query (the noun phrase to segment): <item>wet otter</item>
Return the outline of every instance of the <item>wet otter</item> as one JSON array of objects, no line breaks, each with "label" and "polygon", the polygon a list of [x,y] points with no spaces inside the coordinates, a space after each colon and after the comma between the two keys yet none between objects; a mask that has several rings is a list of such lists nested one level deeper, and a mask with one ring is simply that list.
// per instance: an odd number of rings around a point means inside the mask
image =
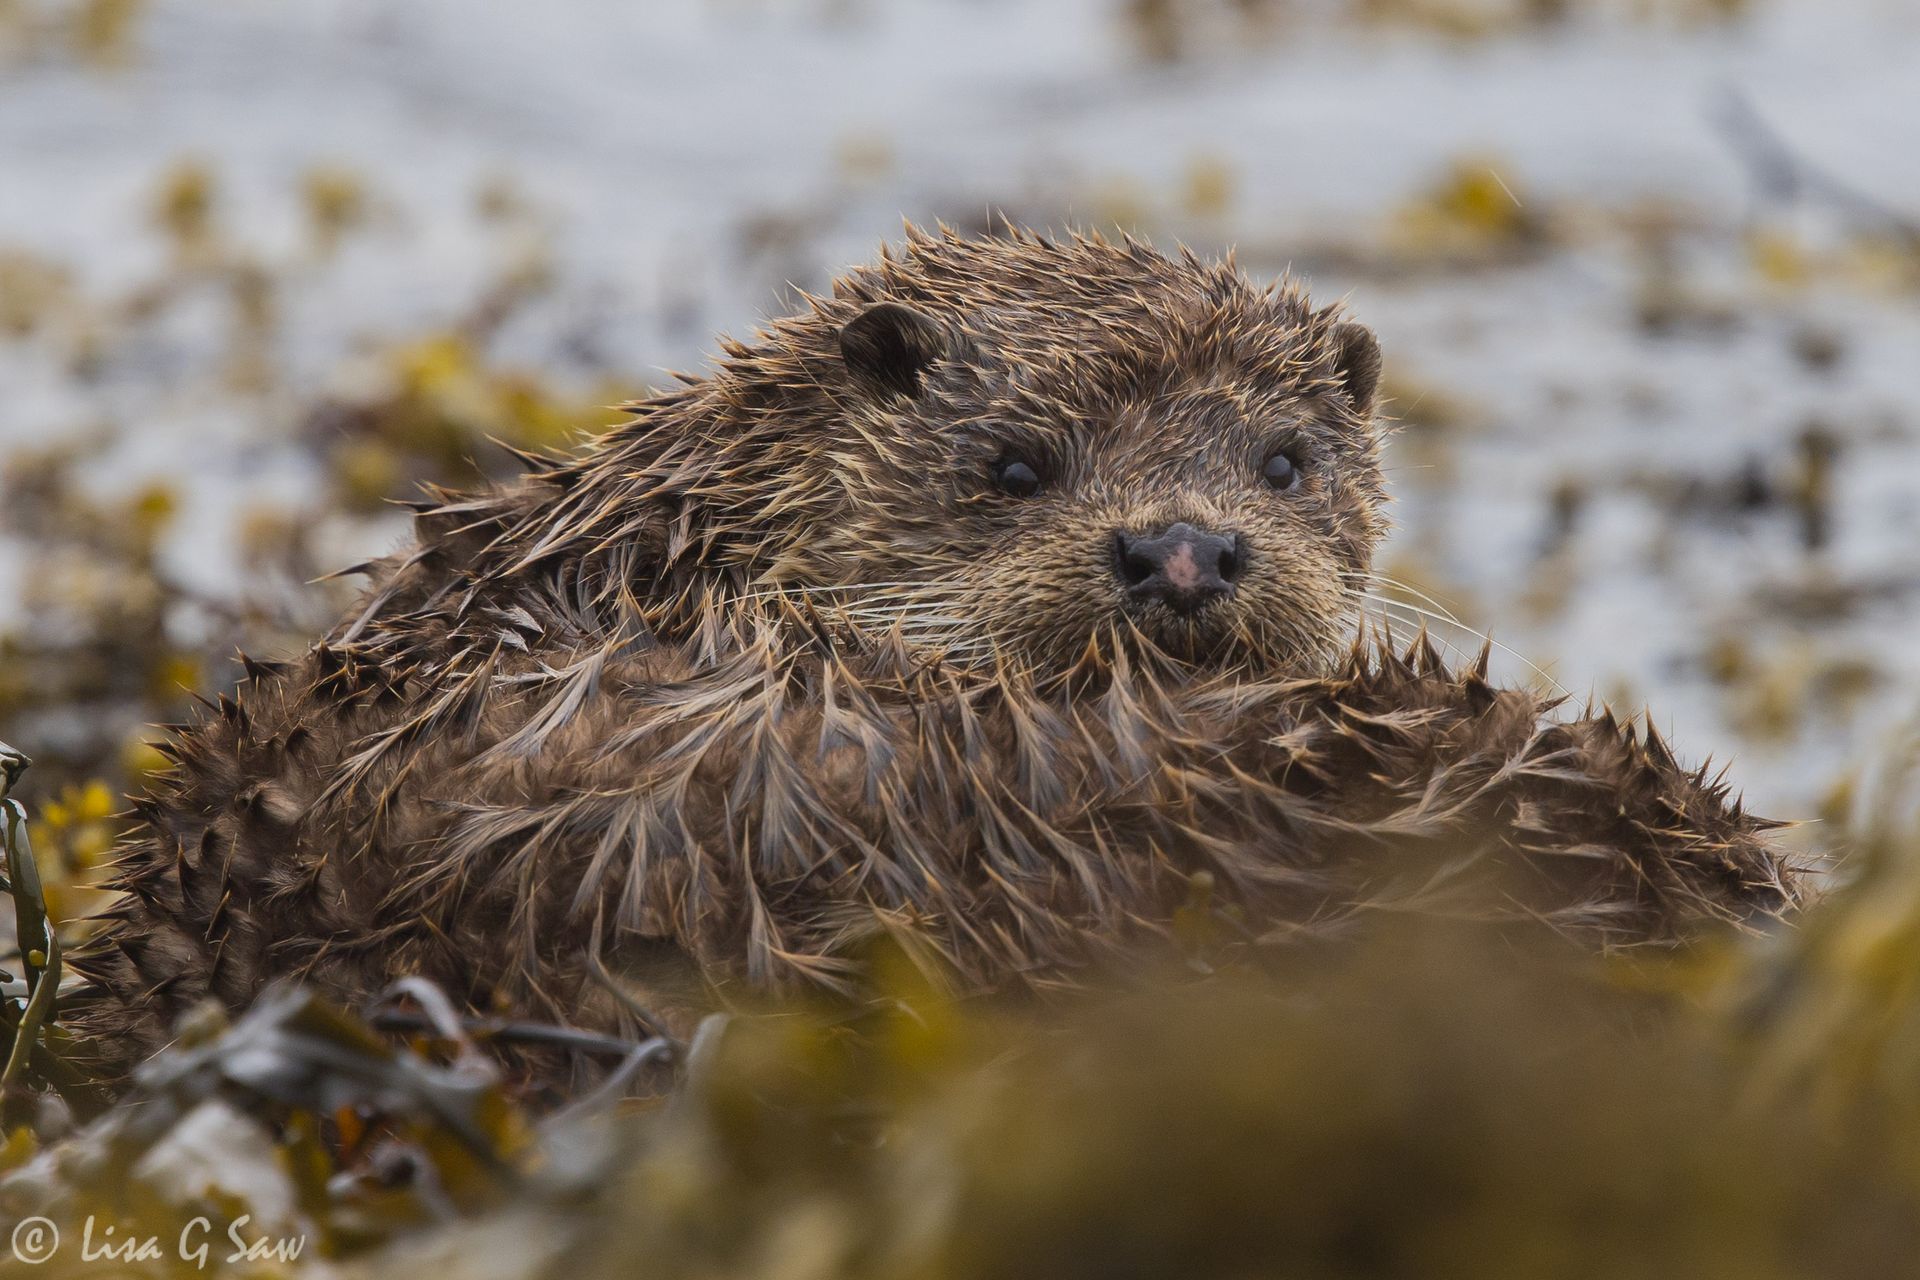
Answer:
[{"label": "wet otter", "polygon": [[1447,671],[1420,643],[1405,655],[1351,644],[1356,590],[1385,524],[1374,405],[1381,356],[1371,333],[1288,285],[1260,289],[1231,267],[1098,238],[915,234],[675,392],[632,406],[633,420],[568,460],[536,458],[514,486],[420,504],[416,547],[375,565],[365,602],[297,663],[251,666],[242,693],[172,744],[179,763],[121,864],[114,919],[76,963],[96,984],[68,1016],[119,1067],[166,1040],[175,1014],[206,995],[239,1006],[271,975],[297,974],[348,1000],[421,972],[477,1006],[609,1026],[628,1016],[590,972],[600,955],[671,1012],[748,990],[849,982],[866,941],[887,934],[946,980],[971,989],[1054,985],[1159,933],[1208,886],[1246,942],[1327,931],[1381,906],[1503,912],[1613,943],[1679,939],[1708,922],[1779,911],[1793,899],[1793,872],[1724,790],[1607,715],[1557,723],[1531,692],[1490,688],[1482,670]]}]

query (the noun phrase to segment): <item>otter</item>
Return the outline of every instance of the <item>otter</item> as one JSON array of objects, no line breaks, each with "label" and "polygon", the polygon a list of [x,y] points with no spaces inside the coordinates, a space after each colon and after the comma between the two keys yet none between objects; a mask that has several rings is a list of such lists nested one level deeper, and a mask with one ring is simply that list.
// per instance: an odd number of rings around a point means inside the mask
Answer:
[{"label": "otter", "polygon": [[177,1015],[207,998],[237,1009],[277,975],[359,1002],[403,975],[426,975],[475,1010],[635,1031],[635,993],[673,1026],[755,992],[857,988],[863,956],[881,942],[958,991],[1049,991],[1183,935],[1198,911],[1238,948],[1330,936],[1389,911],[1442,911],[1545,924],[1601,947],[1666,943],[1787,911],[1800,895],[1800,872],[1717,778],[1679,764],[1660,736],[1594,710],[1566,719],[1534,691],[1492,686],[1482,661],[1451,669],[1421,637],[1402,650],[1361,633],[1356,606],[1386,524],[1377,410],[1381,350],[1370,330],[1288,282],[1256,286],[1233,265],[1092,235],[966,237],[942,228],[908,237],[670,392],[629,406],[632,420],[566,457],[525,456],[521,479],[480,493],[433,492],[416,505],[416,543],[371,565],[362,602],[297,662],[249,663],[239,691],[166,743],[177,767],[146,799],[113,881],[121,896],[74,965],[90,980],[63,1015],[116,1072],[167,1042]]}]

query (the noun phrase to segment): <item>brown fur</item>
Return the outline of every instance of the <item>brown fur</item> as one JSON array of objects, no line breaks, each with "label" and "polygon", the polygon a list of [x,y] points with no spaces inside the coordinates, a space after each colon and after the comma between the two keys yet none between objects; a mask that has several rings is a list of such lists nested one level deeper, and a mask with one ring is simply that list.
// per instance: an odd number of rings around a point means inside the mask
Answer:
[{"label": "brown fur", "polygon": [[[353,1000],[405,973],[425,973],[478,1006],[611,1026],[625,1015],[588,973],[595,952],[677,1011],[750,990],[849,982],[866,941],[885,934],[961,988],[1046,987],[1139,947],[1211,882],[1234,935],[1248,941],[1321,933],[1390,907],[1538,919],[1605,944],[1669,940],[1789,904],[1793,873],[1723,789],[1608,715],[1555,723],[1541,698],[1443,668],[1421,641],[1405,656],[1348,645],[1357,582],[1384,527],[1372,394],[1379,359],[1370,335],[1291,288],[1256,289],[1228,266],[1165,258],[1137,243],[911,235],[903,254],[858,271],[678,392],[634,406],[635,419],[568,462],[537,459],[517,486],[422,504],[417,547],[375,567],[365,605],[296,665],[251,668],[248,687],[173,745],[181,763],[121,866],[122,905],[78,965],[96,984],[68,1016],[120,1068],[165,1040],[175,1014],[205,995],[238,1007],[271,975],[298,974]],[[1190,618],[1124,599],[1112,572],[1113,534],[1179,520],[1235,530],[1251,550],[1233,597]],[[1025,499],[995,489],[993,465],[1010,455],[1032,462],[1045,484]],[[1262,486],[1261,462],[1283,445],[1301,460],[1302,483],[1285,493]]]}]

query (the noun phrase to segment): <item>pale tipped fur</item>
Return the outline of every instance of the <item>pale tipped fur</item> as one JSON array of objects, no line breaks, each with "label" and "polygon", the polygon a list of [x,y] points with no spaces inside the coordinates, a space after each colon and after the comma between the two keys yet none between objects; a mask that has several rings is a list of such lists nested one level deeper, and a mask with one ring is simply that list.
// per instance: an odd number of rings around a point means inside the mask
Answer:
[{"label": "pale tipped fur", "polygon": [[[590,974],[592,949],[676,1018],[737,992],[852,984],[871,940],[885,935],[960,989],[1048,988],[1147,947],[1204,887],[1242,945],[1324,934],[1385,910],[1441,910],[1541,922],[1601,944],[1675,941],[1711,924],[1785,910],[1795,873],[1722,788],[1608,715],[1557,722],[1545,701],[1412,651],[1354,645],[1350,591],[1384,529],[1370,335],[1290,286],[1255,288],[1231,267],[1099,239],[910,233],[904,249],[850,275],[679,391],[633,406],[634,420],[568,459],[529,458],[526,478],[499,491],[421,503],[417,546],[372,567],[369,594],[324,642],[286,669],[251,665],[243,692],[171,743],[179,762],[122,862],[115,918],[75,964],[94,984],[67,1013],[115,1070],[163,1042],[177,1013],[206,995],[238,1007],[272,975],[299,975],[348,1000],[421,972],[481,1008],[611,1027],[629,1015]],[[1128,598],[1113,579],[1113,534],[1179,520],[1232,529],[1251,550],[1233,596],[1194,619]],[[1027,499],[994,488],[992,466],[1011,454],[1032,461],[1046,483]],[[1261,461],[1281,447],[1300,458],[1302,483],[1282,494],[1260,484]]]}]

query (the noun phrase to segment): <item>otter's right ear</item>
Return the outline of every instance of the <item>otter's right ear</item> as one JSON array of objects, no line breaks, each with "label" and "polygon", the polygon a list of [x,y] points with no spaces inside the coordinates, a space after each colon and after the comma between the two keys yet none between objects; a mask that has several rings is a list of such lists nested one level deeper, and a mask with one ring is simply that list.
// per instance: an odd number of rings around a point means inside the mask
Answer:
[{"label": "otter's right ear", "polygon": [[839,341],[842,356],[855,377],[891,394],[912,395],[919,390],[921,372],[947,351],[946,334],[936,322],[913,308],[894,302],[881,302],[870,307],[840,330]]},{"label": "otter's right ear", "polygon": [[1340,376],[1360,415],[1364,418],[1372,414],[1382,368],[1381,350],[1375,334],[1363,324],[1343,321],[1334,328],[1332,338],[1337,354],[1336,363]]}]

